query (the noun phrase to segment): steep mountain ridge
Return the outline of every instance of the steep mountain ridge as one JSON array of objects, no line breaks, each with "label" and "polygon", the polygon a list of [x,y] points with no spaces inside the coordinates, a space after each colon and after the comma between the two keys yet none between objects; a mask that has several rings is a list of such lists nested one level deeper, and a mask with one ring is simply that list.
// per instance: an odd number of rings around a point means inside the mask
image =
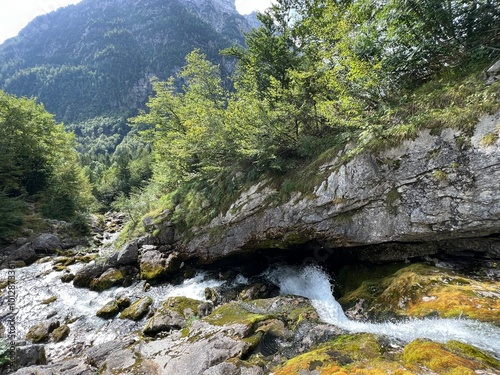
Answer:
[{"label": "steep mountain ridge", "polygon": [[36,18],[15,38],[10,39],[0,46],[0,88],[12,94],[37,97],[58,120],[69,122],[80,121],[102,115],[129,115],[142,105],[150,92],[149,79],[154,75],[164,80],[184,64],[185,54],[198,47],[213,61],[221,64],[222,72],[228,74],[233,65],[222,60],[219,51],[234,44],[244,44],[243,30],[249,30],[250,26],[243,16],[238,14],[233,2],[216,0],[196,1],[158,0],[125,1],[109,0],[103,1],[85,0],[75,6],[69,6]]}]

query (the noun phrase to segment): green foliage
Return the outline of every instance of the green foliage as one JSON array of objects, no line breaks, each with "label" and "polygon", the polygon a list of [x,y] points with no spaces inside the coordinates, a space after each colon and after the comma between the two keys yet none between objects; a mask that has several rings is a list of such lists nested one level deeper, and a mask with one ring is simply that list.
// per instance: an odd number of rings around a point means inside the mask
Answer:
[{"label": "green foliage", "polygon": [[13,233],[18,228],[23,224],[23,216],[26,211],[26,204],[22,200],[10,197],[4,192],[0,190],[0,237],[8,236]]},{"label": "green foliage", "polygon": [[7,341],[2,338],[0,340],[0,368],[11,362],[12,360],[10,357],[10,347]]},{"label": "green foliage", "polygon": [[67,123],[77,123],[101,116],[132,115],[146,100],[151,88],[148,84],[148,79],[153,74],[165,79],[182,65],[185,55],[197,46],[202,46],[204,52],[214,61],[223,62],[217,51],[235,43],[243,44],[243,36],[238,24],[241,19],[227,20],[224,28],[219,31],[196,15],[191,9],[177,1],[154,1],[140,2],[127,0],[99,8],[79,4],[44,16],[43,27],[35,20],[17,37],[0,46],[0,88],[19,96],[37,97],[58,120]]},{"label": "green foliage", "polygon": [[[310,193],[317,180],[319,166],[332,159],[350,141],[351,145],[340,161],[345,161],[363,152],[393,146],[416,136],[423,127],[437,132],[446,127],[460,128],[468,135],[481,114],[498,110],[498,83],[487,87],[480,72],[490,60],[491,52],[483,47],[496,43],[497,37],[488,27],[498,20],[497,12],[487,0],[477,2],[477,7],[473,8],[461,1],[413,3],[404,1],[375,2],[367,0],[332,2],[297,0],[278,0],[270,10],[258,16],[262,26],[246,35],[246,50],[235,46],[222,52],[238,59],[234,82],[235,91],[225,91],[218,68],[196,49],[187,56],[185,67],[167,81],[153,80],[155,94],[147,103],[148,111],[130,120],[153,150],[152,171],[156,196],[165,198],[164,205],[171,209],[171,219],[190,227],[202,224],[228,209],[231,201],[245,186],[264,176],[272,176],[279,191],[278,199],[289,199],[295,191]],[[122,207],[133,207],[138,195],[131,201],[120,199]],[[397,193],[388,195],[388,209],[392,209]],[[441,182],[447,177],[438,173],[433,176]],[[421,17],[432,9],[434,17]],[[130,211],[148,212],[145,207]]]},{"label": "green foliage", "polygon": [[75,143],[72,135],[65,132],[62,124],[56,124],[52,116],[40,105],[31,100],[10,96],[0,90],[0,148],[3,152],[0,156],[0,198],[2,210],[1,231],[0,235],[4,235],[9,231],[22,223],[22,214],[27,201],[34,202],[47,217],[68,220],[74,217],[76,213],[88,211],[91,202],[90,187],[77,161],[77,155],[74,149]]}]

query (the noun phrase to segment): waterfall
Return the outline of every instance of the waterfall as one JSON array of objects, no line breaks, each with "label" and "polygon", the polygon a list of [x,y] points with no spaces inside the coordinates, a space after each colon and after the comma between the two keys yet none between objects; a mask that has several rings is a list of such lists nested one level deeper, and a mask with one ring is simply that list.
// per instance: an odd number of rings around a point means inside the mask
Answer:
[{"label": "waterfall", "polygon": [[266,277],[280,287],[281,294],[290,294],[308,298],[317,311],[321,319],[325,322],[355,333],[363,332],[384,335],[406,342],[410,342],[418,338],[424,338],[444,343],[450,340],[457,340],[472,345],[490,352],[497,356],[500,351],[500,328],[490,324],[466,319],[442,319],[438,318],[414,319],[396,323],[389,322],[379,323],[360,322],[349,320],[332,294],[332,287],[329,276],[318,267],[312,266],[301,268],[285,266],[286,267],[274,268],[266,272]]}]

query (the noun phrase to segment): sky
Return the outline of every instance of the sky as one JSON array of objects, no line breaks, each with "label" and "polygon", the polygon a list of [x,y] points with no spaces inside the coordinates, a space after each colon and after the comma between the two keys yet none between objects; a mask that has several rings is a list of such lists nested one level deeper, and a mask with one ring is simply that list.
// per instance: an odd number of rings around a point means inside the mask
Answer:
[{"label": "sky", "polygon": [[[82,0],[0,0],[0,44],[7,39],[16,36],[22,28],[23,28],[35,17],[52,11],[58,8],[72,4],[78,3]],[[236,8],[242,14],[248,14],[255,10],[264,11],[270,4],[272,0],[236,0]]]}]

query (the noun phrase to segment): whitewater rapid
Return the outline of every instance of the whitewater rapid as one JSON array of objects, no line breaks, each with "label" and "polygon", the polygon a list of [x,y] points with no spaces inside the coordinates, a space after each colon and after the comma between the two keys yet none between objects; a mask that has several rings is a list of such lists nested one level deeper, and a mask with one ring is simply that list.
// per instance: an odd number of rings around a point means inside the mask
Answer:
[{"label": "whitewater rapid", "polygon": [[360,322],[351,320],[345,315],[340,305],[335,299],[332,293],[332,286],[328,274],[316,266],[309,266],[302,268],[285,266],[285,267],[274,268],[266,272],[268,279],[279,286],[281,294],[290,294],[305,297],[309,299],[323,321],[354,333],[369,333],[388,336],[407,343],[419,338],[423,338],[444,343],[451,340],[457,340],[472,345],[490,352],[497,357],[500,356],[500,328],[490,324],[466,319],[445,319],[437,318],[413,319],[396,323],[389,322],[379,323]]}]

